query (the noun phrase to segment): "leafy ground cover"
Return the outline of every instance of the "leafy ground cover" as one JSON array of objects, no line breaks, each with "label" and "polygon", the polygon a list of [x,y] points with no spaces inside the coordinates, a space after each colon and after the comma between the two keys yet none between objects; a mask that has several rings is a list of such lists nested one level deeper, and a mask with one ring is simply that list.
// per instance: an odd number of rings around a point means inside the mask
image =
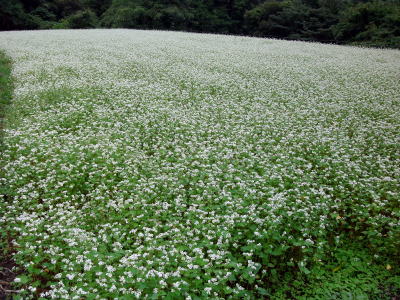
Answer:
[{"label": "leafy ground cover", "polygon": [[1,212],[2,233],[13,237],[14,259],[25,271],[13,281],[22,298],[63,299],[129,299],[136,298],[162,299],[244,298],[303,299],[390,299],[399,294],[400,98],[400,52],[395,50],[370,49],[251,38],[154,31],[115,30],[79,30],[69,31],[0,32],[0,46],[13,60],[14,92],[12,106],[7,115],[4,143]]},{"label": "leafy ground cover", "polygon": [[[2,230],[0,236],[0,298],[2,299],[14,292],[10,287],[16,275],[13,269],[15,267],[15,263],[12,257],[12,239],[8,236],[6,231]],[[3,121],[6,113],[7,107],[11,100],[12,94],[11,63],[10,59],[2,52],[0,52],[0,153],[3,154],[4,147],[3,142]],[[3,160],[0,163],[1,168],[0,172],[2,178],[3,174]]]},{"label": "leafy ground cover", "polygon": [[12,97],[12,91],[11,68],[11,63],[8,57],[2,52],[0,52],[0,119],[1,117],[0,126],[0,131],[3,127],[4,111],[6,110],[7,104],[9,104]]}]

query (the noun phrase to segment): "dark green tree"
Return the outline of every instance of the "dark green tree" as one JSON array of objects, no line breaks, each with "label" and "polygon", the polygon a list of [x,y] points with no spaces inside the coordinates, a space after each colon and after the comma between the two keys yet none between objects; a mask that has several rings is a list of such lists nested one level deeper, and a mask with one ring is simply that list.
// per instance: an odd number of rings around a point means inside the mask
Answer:
[{"label": "dark green tree", "polygon": [[26,13],[23,6],[21,2],[12,0],[0,0],[0,30],[9,30],[28,29],[32,29],[39,28],[35,21],[33,17]]},{"label": "dark green tree", "polygon": [[350,42],[355,44],[359,44],[371,46],[393,47],[400,48],[400,5],[394,1],[382,2],[384,1],[372,1],[374,2],[361,3],[348,7],[343,13],[338,23],[333,28],[333,33],[337,41],[343,43]]},{"label": "dark green tree", "polygon": [[97,27],[97,25],[98,21],[96,16],[91,10],[87,9],[76,12],[65,19],[66,22],[68,27],[73,29],[84,28],[93,28]]},{"label": "dark green tree", "polygon": [[246,12],[244,17],[246,29],[246,31],[259,36],[275,36],[280,37],[287,36],[287,29],[285,23],[287,22],[279,15],[285,8],[289,3],[281,1],[269,0],[262,3],[250,10]]},{"label": "dark green tree", "polygon": [[203,0],[90,0],[0,0],[0,30],[46,28],[91,28],[96,26],[119,28],[161,29],[253,35],[267,37],[326,42],[349,43],[371,46],[399,47],[400,10],[400,0]]},{"label": "dark green tree", "polygon": [[88,8],[92,10],[97,16],[101,16],[110,6],[112,2],[112,0],[82,0],[82,2],[85,8]]}]

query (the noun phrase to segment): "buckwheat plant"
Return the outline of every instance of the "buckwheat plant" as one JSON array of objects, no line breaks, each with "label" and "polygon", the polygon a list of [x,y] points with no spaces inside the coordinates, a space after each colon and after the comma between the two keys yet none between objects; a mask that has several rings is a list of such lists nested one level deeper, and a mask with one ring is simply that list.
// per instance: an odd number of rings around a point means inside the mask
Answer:
[{"label": "buckwheat plant", "polygon": [[16,261],[24,272],[14,281],[23,298],[70,299],[192,299],[265,298],[284,278],[300,272],[306,274],[332,251],[350,241],[363,245],[378,256],[399,255],[400,129],[400,52],[396,50],[372,49],[253,38],[156,31],[121,30],[49,31],[0,32],[0,46],[12,59],[15,84],[13,103],[8,111],[4,136],[3,167],[0,226],[12,239]]}]

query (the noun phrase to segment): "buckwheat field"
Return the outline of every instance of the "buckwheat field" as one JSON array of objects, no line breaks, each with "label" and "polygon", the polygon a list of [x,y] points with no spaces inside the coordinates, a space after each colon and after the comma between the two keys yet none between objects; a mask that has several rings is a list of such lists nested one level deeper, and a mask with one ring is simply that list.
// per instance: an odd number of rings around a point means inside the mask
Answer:
[{"label": "buckwheat field", "polygon": [[371,264],[381,266],[390,276],[399,272],[395,263],[400,255],[400,51],[349,47],[242,37],[155,31],[116,30],[50,31],[0,32],[0,47],[13,61],[14,89],[12,103],[7,110],[3,140],[0,215],[1,234],[9,236],[19,271],[13,285],[21,298],[64,299],[248,299],[293,296],[296,280],[312,277],[316,269],[336,269],[333,258],[340,249],[361,248],[372,257]]}]

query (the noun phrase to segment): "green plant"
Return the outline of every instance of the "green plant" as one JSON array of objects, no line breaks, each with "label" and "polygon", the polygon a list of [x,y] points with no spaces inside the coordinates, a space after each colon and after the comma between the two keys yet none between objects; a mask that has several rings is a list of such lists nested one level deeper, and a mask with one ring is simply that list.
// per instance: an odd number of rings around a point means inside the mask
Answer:
[{"label": "green plant", "polygon": [[26,271],[13,281],[22,298],[90,299],[95,298],[211,298],[333,299],[362,297],[381,298],[396,296],[399,286],[399,153],[398,136],[400,121],[398,96],[400,92],[398,51],[229,36],[115,29],[0,33],[0,46],[12,56],[15,72],[12,108],[8,110],[4,139],[2,189],[0,226],[3,236],[10,235],[9,244],[17,250],[13,259]]},{"label": "green plant", "polygon": [[76,13],[65,18],[62,24],[67,24],[65,25],[69,28],[75,29],[82,28],[93,28],[97,27],[98,21],[96,15],[91,11],[87,9],[88,10],[84,10],[76,12]]}]

